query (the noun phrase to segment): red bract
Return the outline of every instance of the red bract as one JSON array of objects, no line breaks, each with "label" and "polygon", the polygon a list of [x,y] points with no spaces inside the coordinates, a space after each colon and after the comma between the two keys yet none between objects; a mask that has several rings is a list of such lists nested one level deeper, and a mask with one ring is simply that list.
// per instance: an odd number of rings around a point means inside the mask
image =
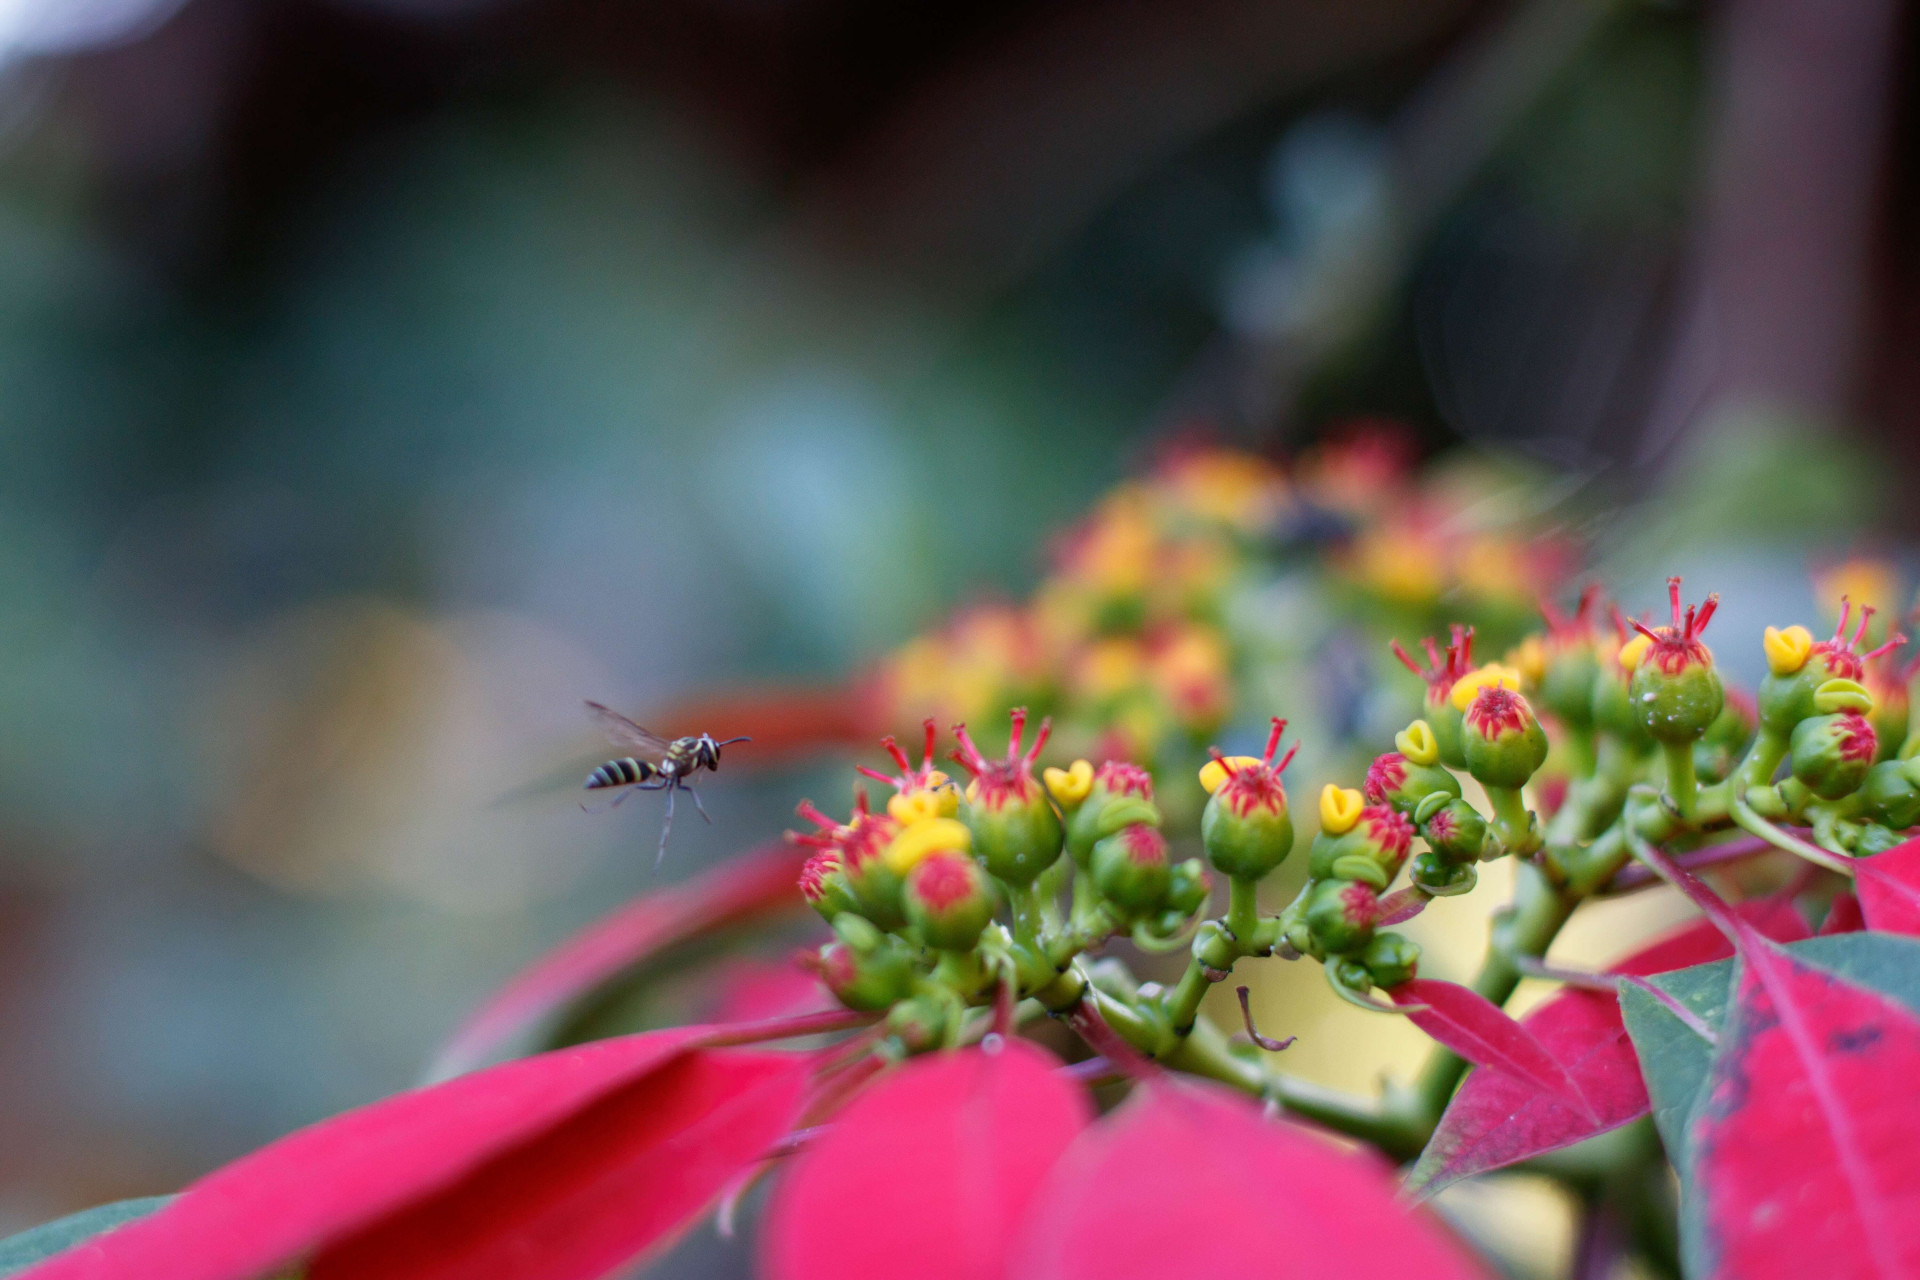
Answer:
[{"label": "red bract", "polygon": [[[1594,1109],[1591,1119],[1530,1084],[1500,1072],[1476,1071],[1469,1076],[1451,1101],[1433,1137],[1408,1178],[1408,1186],[1428,1195],[1461,1178],[1503,1167],[1574,1143],[1647,1115],[1650,1106],[1638,1059],[1627,1035],[1616,998],[1605,992],[1568,988],[1521,1018],[1521,1023],[1570,1074]],[[1702,919],[1611,965],[1610,973],[1645,976],[1728,958],[1733,948],[1714,925]],[[1787,897],[1773,897],[1742,904],[1737,910],[1760,932],[1778,941],[1795,941],[1808,935],[1807,925]]]},{"label": "red bract", "polygon": [[395,1097],[297,1132],[197,1182],[157,1213],[97,1238],[26,1273],[32,1280],[143,1277],[153,1280],[252,1280],[303,1264],[309,1277],[505,1280],[591,1280],[671,1238],[786,1131],[798,1112],[812,1059],[800,1054],[723,1052],[699,1048],[717,1035],[714,1028],[684,1028],[611,1040],[517,1061]]},{"label": "red bract", "polygon": [[1856,884],[1861,913],[1867,927],[1880,931],[1920,936],[1920,838],[1856,863]]},{"label": "red bract", "polygon": [[1396,1003],[1409,1009],[1408,1018],[1430,1036],[1471,1063],[1498,1071],[1556,1097],[1592,1122],[1596,1120],[1592,1105],[1567,1070],[1527,1029],[1475,991],[1456,984],[1437,980],[1412,979],[1388,992]]},{"label": "red bract", "polygon": [[1390,1170],[1375,1157],[1344,1151],[1295,1123],[1263,1120],[1258,1105],[1214,1087],[1167,1078],[1144,1085],[1116,1114],[1087,1130],[1067,1153],[1036,1200],[1006,1275],[1011,1280],[1159,1280],[1172,1277],[1257,1275],[1264,1278],[1401,1277],[1442,1280],[1483,1274],[1431,1218],[1398,1202]]},{"label": "red bract", "polygon": [[1011,1237],[1042,1179],[1090,1118],[1082,1090],[1057,1073],[1058,1061],[1037,1046],[1014,1039],[995,1053],[970,1050],[923,1058],[897,1070],[851,1104],[826,1133],[800,1155],[775,1192],[763,1240],[766,1271],[771,1280],[854,1280],[898,1276],[927,1280],[999,1280]]},{"label": "red bract", "polygon": [[1858,894],[1844,890],[1837,893],[1832,901],[1828,913],[1819,930],[1820,934],[1827,935],[1859,931],[1865,929],[1866,925]]},{"label": "red bract", "polygon": [[1689,1146],[1694,1155],[1694,1178],[1698,1274],[1718,1276],[1909,1276],[1920,1273],[1920,1233],[1912,1228],[1920,1207],[1920,1109],[1907,1104],[1902,1092],[1920,1071],[1920,1017],[1885,995],[1841,980],[1750,934],[1741,941],[1740,976],[1732,1008],[1723,1027],[1707,1096],[1694,1117]]},{"label": "red bract", "polygon": [[468,1019],[443,1048],[430,1071],[430,1079],[446,1079],[507,1053],[531,1031],[611,979],[666,949],[714,929],[793,910],[800,905],[792,889],[810,851],[781,843],[766,845],[685,882],[634,901],[569,940],[517,976]]}]

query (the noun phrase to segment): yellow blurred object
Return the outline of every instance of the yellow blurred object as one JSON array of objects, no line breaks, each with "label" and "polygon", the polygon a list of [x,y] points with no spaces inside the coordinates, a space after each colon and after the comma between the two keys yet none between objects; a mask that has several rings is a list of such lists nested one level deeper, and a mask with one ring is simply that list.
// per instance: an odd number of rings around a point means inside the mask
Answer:
[{"label": "yellow blurred object", "polygon": [[1395,746],[1408,761],[1422,765],[1433,765],[1439,761],[1439,746],[1431,726],[1423,719],[1416,719],[1395,736]]},{"label": "yellow blurred object", "polygon": [[1848,600],[1855,608],[1868,607],[1887,617],[1897,613],[1902,594],[1902,581],[1897,567],[1888,561],[1869,557],[1852,557],[1815,574],[1815,596],[1820,607],[1827,615],[1838,615]]},{"label": "yellow blurred object", "polygon": [[1261,763],[1257,758],[1248,756],[1232,756],[1208,761],[1199,772],[1199,780],[1204,790],[1209,794],[1213,794],[1232,772]]},{"label": "yellow blurred object", "polygon": [[888,800],[887,809],[889,816],[904,826],[942,818],[952,818],[958,811],[958,795],[956,789],[949,785],[898,793]]},{"label": "yellow blurred object", "polygon": [[1520,673],[1512,667],[1501,663],[1490,663],[1474,671],[1470,672],[1455,683],[1448,699],[1456,710],[1464,711],[1483,687],[1491,686],[1503,687],[1516,692],[1520,691],[1522,684]]},{"label": "yellow blurred object", "polygon": [[1343,834],[1356,826],[1364,806],[1364,797],[1359,790],[1340,787],[1332,782],[1323,787],[1319,802],[1320,823],[1322,830],[1331,835]]},{"label": "yellow blurred object", "polygon": [[897,874],[904,875],[925,858],[935,852],[945,850],[968,852],[971,848],[971,832],[962,822],[952,818],[930,818],[905,827],[893,840],[883,855],[887,867]]},{"label": "yellow blurred object", "polygon": [[1528,686],[1537,686],[1545,674],[1546,662],[1545,641],[1539,633],[1528,634],[1513,650],[1506,655],[1506,662],[1523,677]]},{"label": "yellow blurred object", "polygon": [[1783,630],[1769,626],[1764,631],[1763,646],[1769,668],[1776,676],[1787,676],[1799,671],[1806,663],[1814,642],[1810,631],[1804,626],[1794,625]]},{"label": "yellow blurred object", "polygon": [[1635,671],[1652,645],[1652,639],[1641,633],[1626,641],[1619,650],[1617,660],[1620,667],[1628,671]]},{"label": "yellow blurred object", "polygon": [[1043,770],[1043,781],[1048,791],[1063,808],[1078,807],[1090,792],[1094,771],[1090,761],[1078,758],[1068,769],[1049,767]]}]

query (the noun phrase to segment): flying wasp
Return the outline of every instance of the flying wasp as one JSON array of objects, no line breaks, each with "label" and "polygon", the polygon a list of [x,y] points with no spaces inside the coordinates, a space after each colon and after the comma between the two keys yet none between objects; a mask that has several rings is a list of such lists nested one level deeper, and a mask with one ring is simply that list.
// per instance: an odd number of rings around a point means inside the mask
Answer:
[{"label": "flying wasp", "polygon": [[663,859],[673,816],[675,792],[685,790],[691,794],[702,817],[711,822],[691,781],[701,771],[718,771],[723,746],[751,740],[745,736],[719,740],[706,733],[667,740],[603,705],[588,700],[586,708],[614,744],[635,749],[642,754],[614,759],[594,769],[584,784],[584,789],[629,788],[613,801],[616,806],[632,791],[665,791],[668,798],[656,862]]}]

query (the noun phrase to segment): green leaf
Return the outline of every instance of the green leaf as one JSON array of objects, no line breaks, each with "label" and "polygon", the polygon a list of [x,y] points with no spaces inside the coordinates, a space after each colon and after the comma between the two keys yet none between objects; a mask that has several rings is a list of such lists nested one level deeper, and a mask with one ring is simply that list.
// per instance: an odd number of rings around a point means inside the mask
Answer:
[{"label": "green leaf", "polygon": [[1789,945],[1787,949],[1803,962],[1825,969],[1849,981],[1876,990],[1920,1013],[1920,938],[1870,931],[1817,937]]},{"label": "green leaf", "polygon": [[[1695,1100],[1711,1069],[1713,1046],[1684,1023],[1654,997],[1630,984],[1619,989],[1623,1019],[1639,1057],[1656,1125],[1671,1160],[1685,1181],[1685,1136]],[[1717,1030],[1725,1013],[1731,986],[1732,961],[1722,960],[1645,979],[1669,994]]]},{"label": "green leaf", "polygon": [[109,1203],[43,1224],[0,1241],[0,1277],[11,1276],[49,1257],[67,1250],[95,1236],[151,1213],[163,1206],[172,1197],[156,1196]]}]

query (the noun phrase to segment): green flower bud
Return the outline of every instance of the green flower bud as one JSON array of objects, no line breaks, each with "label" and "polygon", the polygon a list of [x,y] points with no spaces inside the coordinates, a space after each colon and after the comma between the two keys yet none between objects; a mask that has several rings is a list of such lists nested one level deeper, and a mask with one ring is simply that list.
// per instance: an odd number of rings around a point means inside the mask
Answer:
[{"label": "green flower bud", "polygon": [[1281,775],[1297,748],[1290,749],[1276,765],[1273,758],[1286,722],[1275,717],[1264,756],[1257,760],[1245,756],[1231,760],[1217,755],[1201,772],[1201,781],[1213,792],[1202,814],[1201,829],[1204,848],[1214,868],[1225,875],[1257,881],[1279,866],[1292,850],[1294,832]]},{"label": "green flower bud", "polygon": [[929,946],[951,951],[970,951],[993,916],[995,905],[993,887],[977,861],[957,850],[939,850],[922,857],[906,875],[902,900],[908,921]]},{"label": "green flower bud", "polygon": [[1378,755],[1369,768],[1361,791],[1369,804],[1385,804],[1404,814],[1411,815],[1426,797],[1437,792],[1458,798],[1461,793],[1460,783],[1450,772],[1436,764],[1421,764],[1410,760],[1398,751]]},{"label": "green flower bud", "polygon": [[900,1001],[893,1007],[886,1020],[887,1029],[911,1053],[922,1053],[941,1046],[945,1041],[947,1025],[948,1009],[944,1003],[927,994]]},{"label": "green flower bud", "polygon": [[1160,909],[1167,899],[1171,885],[1171,869],[1167,841],[1155,827],[1135,823],[1098,841],[1093,848],[1090,862],[1093,881],[1103,896],[1136,916],[1149,914]]},{"label": "green flower bud", "polygon": [[1449,644],[1443,653],[1433,638],[1427,637],[1421,642],[1429,663],[1424,667],[1417,663],[1395,639],[1390,646],[1393,653],[1407,668],[1426,683],[1423,717],[1429,724],[1437,744],[1440,760],[1453,768],[1465,768],[1461,709],[1453,705],[1451,698],[1454,684],[1472,669],[1473,628],[1456,624],[1451,628]]},{"label": "green flower bud", "polygon": [[1629,686],[1631,671],[1621,665],[1620,655],[1630,653],[1639,656],[1624,640],[1612,656],[1604,654],[1593,683],[1591,721],[1596,729],[1615,738],[1636,754],[1646,754],[1653,750],[1655,743],[1647,733],[1630,697]]},{"label": "green flower bud", "polygon": [[1158,827],[1163,819],[1155,805],[1152,779],[1145,769],[1127,762],[1109,760],[1092,773],[1089,789],[1083,801],[1071,811],[1066,823],[1066,848],[1076,863],[1083,868],[1087,867],[1094,844],[1136,822]]},{"label": "green flower bud", "polygon": [[823,982],[841,1003],[851,1009],[873,1011],[887,1009],[911,993],[913,981],[913,969],[905,947],[880,934],[883,944],[865,952],[841,940],[827,944],[818,951],[818,967]]},{"label": "green flower bud", "polygon": [[1488,849],[1488,830],[1485,818],[1474,806],[1463,800],[1454,800],[1431,813],[1421,822],[1420,833],[1429,845],[1432,853],[1442,861],[1451,865],[1470,865],[1479,860]]},{"label": "green flower bud", "polygon": [[808,889],[809,874],[803,867],[801,891],[829,921],[844,910],[856,910],[882,929],[897,929],[905,923],[901,902],[901,876],[882,857],[900,828],[891,818],[869,812],[866,794],[860,791],[852,817],[843,825],[804,800],[796,811],[820,828],[816,833],[787,833],[788,840],[817,850],[806,867],[816,869],[817,900]]},{"label": "green flower bud", "polygon": [[1722,710],[1693,749],[1697,774],[1706,782],[1717,782],[1729,776],[1751,739],[1757,722],[1757,711],[1752,697],[1743,691],[1728,688]]},{"label": "green flower bud", "polygon": [[1373,805],[1362,809],[1351,827],[1343,832],[1322,831],[1310,845],[1309,876],[1316,879],[1334,878],[1365,881],[1384,891],[1404,863],[1410,849],[1413,827],[1408,817],[1385,805]]},{"label": "green flower bud", "polygon": [[[1866,675],[1863,682],[1873,700],[1873,708],[1869,714],[1879,742],[1881,760],[1892,758],[1908,738],[1910,726],[1910,683],[1917,668],[1911,664],[1902,666],[1896,663],[1890,650],[1883,646],[1871,656],[1874,660],[1866,661]],[[1903,643],[1905,638],[1897,633],[1890,639],[1889,644]]]},{"label": "green flower bud", "polygon": [[1413,978],[1417,972],[1420,947],[1398,933],[1383,932],[1376,935],[1361,954],[1360,960],[1369,973],[1373,985],[1390,990]]},{"label": "green flower bud", "polygon": [[1547,600],[1540,603],[1549,628],[1542,649],[1543,665],[1538,683],[1537,697],[1541,705],[1564,724],[1576,729],[1588,727],[1592,722],[1594,684],[1600,672],[1600,656],[1593,615],[1599,589],[1597,583],[1584,589],[1572,617],[1563,614]]},{"label": "green flower bud", "polygon": [[1779,736],[1787,736],[1800,721],[1832,709],[1816,705],[1820,688],[1833,680],[1865,681],[1869,662],[1883,657],[1905,640],[1897,636],[1866,655],[1857,650],[1875,610],[1863,607],[1852,635],[1845,634],[1853,611],[1851,602],[1843,597],[1841,615],[1832,639],[1815,643],[1804,627],[1767,628],[1763,641],[1770,672],[1761,684],[1757,699],[1760,722]]},{"label": "green flower bud", "polygon": [[1313,884],[1309,892],[1304,918],[1315,942],[1325,953],[1338,955],[1361,951],[1373,937],[1378,910],[1378,896],[1374,888],[1364,881],[1322,880]]},{"label": "green flower bud", "polygon": [[1692,743],[1701,737],[1722,711],[1726,695],[1709,650],[1699,639],[1717,609],[1717,595],[1710,594],[1702,606],[1682,609],[1679,577],[1668,578],[1672,625],[1652,629],[1635,620],[1632,625],[1647,642],[1629,683],[1629,696],[1644,729],[1655,740],[1666,743]]},{"label": "green flower bud", "polygon": [[1524,696],[1498,683],[1483,686],[1468,705],[1462,722],[1466,769],[1484,786],[1519,790],[1546,760],[1548,740]]},{"label": "green flower bud", "polygon": [[1878,752],[1873,726],[1863,715],[1850,712],[1816,716],[1801,721],[1792,731],[1790,759],[1793,776],[1819,798],[1831,800],[1848,795],[1864,784]]},{"label": "green flower bud", "polygon": [[1904,832],[1893,830],[1877,823],[1869,823],[1862,827],[1854,852],[1856,857],[1867,857],[1886,852],[1906,842],[1908,837]]},{"label": "green flower bud", "polygon": [[1414,857],[1409,872],[1411,882],[1425,893],[1435,897],[1456,896],[1470,892],[1477,884],[1477,870],[1473,865],[1450,862],[1436,852],[1429,850]]},{"label": "green flower bud", "polygon": [[987,762],[968,735],[964,725],[953,726],[959,746],[953,757],[974,775],[960,816],[973,833],[974,852],[990,873],[1011,885],[1026,886],[1059,857],[1064,838],[1062,825],[1046,792],[1033,775],[1033,766],[1050,733],[1050,721],[1044,719],[1030,751],[1020,753],[1027,712],[1019,707],[1010,714],[1013,726],[1006,758],[1000,761]]},{"label": "green flower bud", "polygon": [[1903,831],[1920,823],[1920,782],[1915,779],[1920,770],[1913,760],[1895,760],[1878,762],[1869,771],[1860,791],[1867,816],[1876,822],[1896,831]]},{"label": "green flower bud", "polygon": [[1203,862],[1197,858],[1189,858],[1175,865],[1172,869],[1167,897],[1167,908],[1183,917],[1192,915],[1206,904],[1211,893],[1212,879]]}]

